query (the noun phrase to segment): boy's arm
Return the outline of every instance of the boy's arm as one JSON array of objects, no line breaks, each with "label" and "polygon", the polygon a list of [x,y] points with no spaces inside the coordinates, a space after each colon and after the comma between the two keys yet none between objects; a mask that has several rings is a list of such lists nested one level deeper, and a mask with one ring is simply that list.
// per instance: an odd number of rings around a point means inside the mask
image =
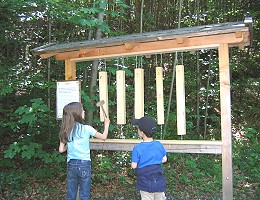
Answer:
[{"label": "boy's arm", "polygon": [[167,156],[165,155],[162,159],[162,163],[168,162],[167,161]]},{"label": "boy's arm", "polygon": [[59,148],[59,152],[62,153],[66,151],[67,151],[68,147],[65,143],[61,142],[60,143]]},{"label": "boy's arm", "polygon": [[137,163],[136,162],[132,162],[131,165],[132,169],[138,168],[137,167]]}]

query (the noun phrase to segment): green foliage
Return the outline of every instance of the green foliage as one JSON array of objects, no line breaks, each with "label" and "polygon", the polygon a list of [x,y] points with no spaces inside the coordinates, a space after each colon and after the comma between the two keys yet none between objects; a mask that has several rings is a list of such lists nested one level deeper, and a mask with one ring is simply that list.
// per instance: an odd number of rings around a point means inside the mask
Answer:
[{"label": "green foliage", "polygon": [[93,170],[92,174],[93,180],[95,184],[99,183],[105,185],[109,184],[114,181],[118,181],[122,184],[125,185],[130,184],[134,184],[134,181],[129,178],[128,176],[134,176],[135,174],[130,168],[131,158],[131,154],[128,152],[117,152],[98,151],[94,151],[96,152],[92,152],[92,162],[96,164],[94,165],[93,166]]},{"label": "green foliage", "polygon": [[[55,125],[57,122],[53,123],[49,115],[53,113],[50,110],[45,104],[41,98],[38,98],[30,100],[31,105],[25,105],[21,106],[14,112],[14,116],[19,119],[15,126],[11,126],[12,123],[9,123],[15,134],[21,130],[27,130],[23,133],[3,151],[3,158],[0,163],[0,166],[6,169],[10,168],[17,171],[23,171],[23,173],[18,173],[18,175],[10,170],[8,172],[1,174],[3,182],[4,187],[3,192],[6,186],[13,183],[15,180],[16,184],[15,188],[13,185],[9,187],[14,196],[20,196],[25,190],[30,190],[30,181],[25,177],[46,178],[54,177],[56,173],[64,172],[64,166],[61,165],[65,163],[65,159],[53,146],[53,142],[56,139],[52,139],[53,135],[46,134],[46,130],[57,129]],[[44,137],[44,140],[40,139]],[[56,138],[58,138],[56,134]]]},{"label": "green foliage", "polygon": [[113,167],[112,158],[111,160],[108,156],[107,158],[102,152],[96,156],[93,160],[95,164],[92,177],[95,182],[99,182],[103,184],[107,184],[110,181],[115,178],[115,174],[112,173],[113,169]]},{"label": "green foliage", "polygon": [[[191,189],[197,192],[193,195],[204,193],[208,196],[218,196],[220,192],[221,188],[222,181],[221,176],[221,168],[220,155],[214,156],[216,155],[199,155],[179,154],[175,154],[171,153],[173,154],[168,154],[168,161],[166,164],[162,164],[165,172],[167,183],[166,193],[171,194],[175,191],[187,190]],[[179,198],[183,198],[181,194],[175,194]]]},{"label": "green foliage", "polygon": [[18,108],[15,112],[21,116],[20,123],[23,124],[29,124],[31,127],[34,123],[38,123],[43,120],[40,118],[43,118],[45,113],[49,112],[49,109],[46,104],[44,104],[43,100],[40,98],[36,98],[38,99],[31,99],[32,105],[30,106],[25,105]]},{"label": "green foliage", "polygon": [[259,142],[260,134],[255,129],[251,128],[244,128],[245,137],[238,140],[234,143],[235,147],[235,151],[234,154],[236,155],[234,161],[236,165],[238,165],[239,169],[244,172],[245,176],[248,181],[257,182],[260,180],[260,169],[259,165],[260,161],[260,153]]},{"label": "green foliage", "polygon": [[64,157],[57,151],[50,153],[47,152],[42,149],[42,145],[37,143],[30,142],[29,144],[25,144],[22,142],[14,142],[14,143],[9,146],[9,147],[5,152],[4,158],[7,158],[12,159],[16,156],[21,156],[22,159],[27,159],[29,160],[33,158],[38,158],[40,159],[46,164],[54,162],[61,163],[59,162],[64,162]]},{"label": "green foliage", "polygon": [[252,128],[246,128],[246,127],[241,131],[241,135],[235,139],[233,146],[234,152],[234,165],[236,168],[239,174],[238,176],[235,176],[235,181],[236,185],[240,187],[243,191],[250,192],[250,190],[248,187],[248,183],[253,183],[252,186],[255,191],[255,196],[259,198],[260,196],[259,184],[260,174],[260,166],[259,168],[260,157],[259,142],[260,136],[259,132]]},{"label": "green foliage", "polygon": [[12,172],[7,172],[1,171],[0,174],[0,180],[1,178],[0,185],[0,195],[3,196],[3,192],[8,188],[8,189],[12,196],[19,196],[23,194],[23,192],[25,189],[30,187],[30,180],[29,182],[30,177],[27,176],[29,175],[23,172],[15,173],[11,171]]}]

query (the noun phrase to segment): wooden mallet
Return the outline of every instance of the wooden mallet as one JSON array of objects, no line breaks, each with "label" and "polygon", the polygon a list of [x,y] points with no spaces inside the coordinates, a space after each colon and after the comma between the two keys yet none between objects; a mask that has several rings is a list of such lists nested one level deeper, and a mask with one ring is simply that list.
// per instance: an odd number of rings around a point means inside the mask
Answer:
[{"label": "wooden mallet", "polygon": [[102,100],[98,102],[97,102],[96,106],[99,107],[101,107],[102,110],[106,118],[107,118],[107,115],[105,111],[103,105],[106,103],[104,102],[106,101]]}]

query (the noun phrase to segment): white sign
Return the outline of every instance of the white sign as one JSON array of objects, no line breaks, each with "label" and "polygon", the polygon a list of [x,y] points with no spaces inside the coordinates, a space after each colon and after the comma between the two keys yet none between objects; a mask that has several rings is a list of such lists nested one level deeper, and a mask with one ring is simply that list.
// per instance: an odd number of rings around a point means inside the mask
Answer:
[{"label": "white sign", "polygon": [[57,82],[56,99],[56,118],[58,119],[62,119],[63,111],[64,106],[72,102],[81,102],[80,93],[80,81],[60,81],[62,82]]}]

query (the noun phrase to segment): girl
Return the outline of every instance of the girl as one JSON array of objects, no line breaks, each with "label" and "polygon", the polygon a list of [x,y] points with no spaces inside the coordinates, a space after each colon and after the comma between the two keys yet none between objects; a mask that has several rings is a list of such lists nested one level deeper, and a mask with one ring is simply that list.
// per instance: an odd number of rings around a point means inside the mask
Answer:
[{"label": "girl", "polygon": [[59,134],[60,141],[59,150],[60,153],[67,151],[67,196],[66,200],[76,200],[78,188],[79,185],[80,190],[79,194],[81,200],[90,200],[91,174],[91,164],[89,142],[89,138],[92,136],[104,140],[107,138],[110,120],[104,116],[104,130],[103,134],[97,131],[93,127],[86,125],[84,121],[85,115],[82,104],[78,102],[73,102],[66,105],[63,109],[63,114],[61,128]]}]

